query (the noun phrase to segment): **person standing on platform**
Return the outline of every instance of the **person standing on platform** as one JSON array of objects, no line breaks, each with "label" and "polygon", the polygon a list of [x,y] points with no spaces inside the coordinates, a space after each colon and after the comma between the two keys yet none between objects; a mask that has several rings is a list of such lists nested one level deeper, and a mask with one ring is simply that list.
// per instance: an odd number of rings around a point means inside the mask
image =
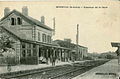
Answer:
[{"label": "person standing on platform", "polygon": [[56,59],[57,58],[53,57],[52,65],[55,66],[55,63]]},{"label": "person standing on platform", "polygon": [[52,66],[55,66],[56,57],[55,56],[55,51],[56,50],[52,49],[52,53],[51,58]]}]

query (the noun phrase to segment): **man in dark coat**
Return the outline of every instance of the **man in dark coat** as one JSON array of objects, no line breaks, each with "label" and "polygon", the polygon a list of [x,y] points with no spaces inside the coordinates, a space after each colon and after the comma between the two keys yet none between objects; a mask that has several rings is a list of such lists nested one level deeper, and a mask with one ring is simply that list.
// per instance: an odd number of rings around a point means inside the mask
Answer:
[{"label": "man in dark coat", "polygon": [[52,66],[55,66],[55,63],[56,59],[53,55],[52,62]]}]

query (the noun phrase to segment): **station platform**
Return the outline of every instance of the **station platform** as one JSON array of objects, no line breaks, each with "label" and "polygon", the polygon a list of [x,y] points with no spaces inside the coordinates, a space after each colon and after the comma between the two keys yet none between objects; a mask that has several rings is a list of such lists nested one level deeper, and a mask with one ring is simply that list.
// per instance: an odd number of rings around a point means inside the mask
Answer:
[{"label": "station platform", "polygon": [[[52,64],[50,62],[49,64],[45,64],[31,65],[21,65],[11,66],[11,71],[10,72],[24,71],[27,70],[37,69],[49,67],[52,67]],[[78,63],[86,62],[84,61],[76,61],[74,62],[56,62],[55,66],[62,65],[75,63],[80,62]],[[0,66],[0,74],[7,73],[8,73],[7,66]],[[85,60],[88,61],[90,60]]]},{"label": "station platform", "polygon": [[119,60],[116,59],[112,60],[104,64],[94,68],[80,75],[73,78],[74,79],[120,79],[119,76],[120,78],[120,65],[118,65],[118,61]]}]

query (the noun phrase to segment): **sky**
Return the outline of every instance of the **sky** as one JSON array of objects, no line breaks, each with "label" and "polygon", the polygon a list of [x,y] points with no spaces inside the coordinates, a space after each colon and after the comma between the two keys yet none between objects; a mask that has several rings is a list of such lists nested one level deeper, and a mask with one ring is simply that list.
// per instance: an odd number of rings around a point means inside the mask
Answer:
[{"label": "sky", "polygon": [[[35,2],[29,1],[31,2],[27,2],[23,1],[25,2],[0,2],[0,17],[1,19],[4,15],[4,11],[3,13],[5,7],[9,7],[11,10],[15,9],[21,12],[21,10],[23,6],[27,6],[28,8],[28,15],[36,19],[40,20],[41,15],[42,16],[45,16],[45,24],[52,28],[53,28],[53,19],[55,16],[56,20],[56,29],[55,36],[53,36],[53,39],[59,39],[63,40],[65,38],[70,38],[74,44],[75,42],[76,44],[76,38],[77,24],[79,24],[79,44],[83,46],[88,47],[88,49],[90,53],[95,52],[100,53],[110,51],[114,51],[117,49],[112,47],[111,46],[111,42],[120,42],[120,2],[118,1],[105,1],[101,2],[97,1],[89,2],[85,1],[73,2],[74,1],[68,2],[46,2],[38,2],[40,1]],[[56,6],[58,6],[69,7],[67,8],[56,8]],[[81,8],[68,8],[71,6],[72,7],[83,7]],[[94,8],[96,7],[107,7],[105,8]],[[94,7],[92,8],[83,8],[85,7]]]}]

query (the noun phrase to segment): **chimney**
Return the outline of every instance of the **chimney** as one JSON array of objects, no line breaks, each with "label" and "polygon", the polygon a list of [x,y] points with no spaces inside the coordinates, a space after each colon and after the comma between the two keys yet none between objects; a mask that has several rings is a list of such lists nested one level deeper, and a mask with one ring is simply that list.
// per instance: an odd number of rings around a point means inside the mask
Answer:
[{"label": "chimney", "polygon": [[28,16],[28,10],[27,6],[23,6],[22,10],[22,14]]},{"label": "chimney", "polygon": [[10,10],[7,6],[4,10],[4,16],[8,15],[10,12]]},{"label": "chimney", "polygon": [[41,16],[41,23],[44,24],[45,24],[45,17],[43,16]]}]

